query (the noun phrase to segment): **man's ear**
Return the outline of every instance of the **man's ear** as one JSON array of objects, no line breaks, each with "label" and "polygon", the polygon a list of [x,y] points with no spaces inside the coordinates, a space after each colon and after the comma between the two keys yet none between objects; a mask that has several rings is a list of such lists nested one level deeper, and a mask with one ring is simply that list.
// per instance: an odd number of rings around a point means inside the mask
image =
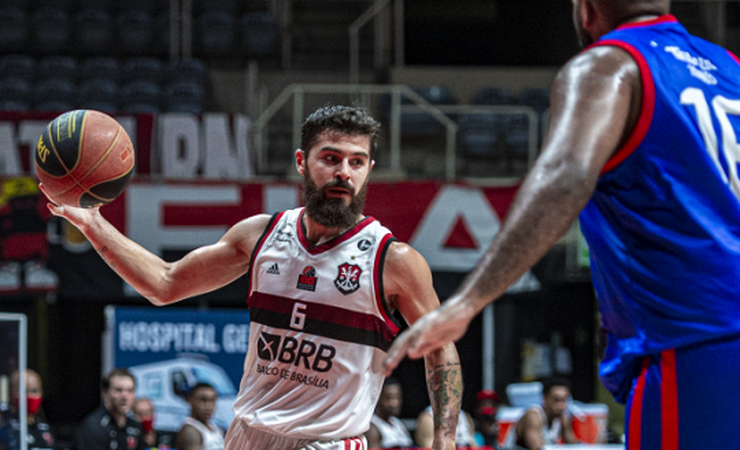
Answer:
[{"label": "man's ear", "polygon": [[597,21],[599,13],[595,6],[591,0],[586,0],[582,2],[581,18],[584,29],[590,33],[594,27]]},{"label": "man's ear", "polygon": [[303,176],[305,173],[306,156],[304,151],[300,149],[297,149],[295,153],[296,163],[296,168],[299,174]]}]

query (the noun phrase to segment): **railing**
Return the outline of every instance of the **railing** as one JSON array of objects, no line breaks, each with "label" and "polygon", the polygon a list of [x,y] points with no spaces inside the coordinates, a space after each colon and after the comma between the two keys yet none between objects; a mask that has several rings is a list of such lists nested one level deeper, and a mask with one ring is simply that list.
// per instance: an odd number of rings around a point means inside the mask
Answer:
[{"label": "railing", "polygon": [[[458,177],[456,165],[457,157],[457,124],[447,114],[479,114],[524,115],[528,117],[529,126],[528,167],[532,165],[537,155],[539,138],[538,115],[532,108],[524,106],[444,105],[433,105],[408,86],[402,85],[318,84],[294,84],[285,88],[254,122],[254,147],[257,157],[257,173],[268,173],[268,150],[265,144],[268,124],[276,115],[292,98],[291,140],[293,150],[300,147],[301,127],[306,115],[305,106],[307,94],[347,94],[365,98],[369,95],[390,94],[389,123],[389,138],[390,172],[400,174],[404,172],[401,162],[401,121],[402,113],[427,113],[445,127],[444,158],[444,178],[448,181],[454,180]],[[402,97],[409,100],[411,104],[402,104]]]},{"label": "railing", "polygon": [[[350,83],[355,84],[359,83],[360,73],[360,43],[359,34],[361,29],[371,20],[387,7],[389,3],[394,0],[376,0],[373,5],[369,8],[349,26],[348,31],[349,36],[350,66],[350,75],[349,79]],[[403,0],[395,0],[394,4],[394,34],[395,38],[393,47],[395,51],[395,67],[402,67],[404,64],[404,25]],[[379,55],[381,44],[383,37],[376,28],[375,44],[376,48],[376,66],[381,58]]]}]

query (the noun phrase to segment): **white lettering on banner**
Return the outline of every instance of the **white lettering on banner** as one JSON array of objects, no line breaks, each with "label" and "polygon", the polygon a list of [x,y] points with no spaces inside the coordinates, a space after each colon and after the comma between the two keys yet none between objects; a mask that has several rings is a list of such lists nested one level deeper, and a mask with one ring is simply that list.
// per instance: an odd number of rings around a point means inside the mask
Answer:
[{"label": "white lettering on banner", "polygon": [[[18,151],[2,151],[0,154],[0,174],[4,174],[12,176],[22,175],[23,171]],[[16,149],[15,134],[13,124],[9,122],[2,122],[0,125],[0,149]]]},{"label": "white lettering on banner", "polygon": [[159,133],[161,137],[159,144],[162,164],[162,173],[166,178],[185,179],[244,179],[253,175],[248,140],[251,125],[249,119],[243,115],[230,115],[223,113],[205,113],[201,123],[195,115],[168,113],[159,116]]},{"label": "white lettering on banner", "polygon": [[[211,244],[219,240],[227,230],[227,225],[219,226],[184,226],[168,227],[164,225],[163,210],[164,205],[177,205],[191,207],[221,205],[239,205],[241,201],[241,191],[237,185],[217,186],[138,186],[134,184],[128,187],[126,193],[126,225],[127,235],[147,249],[161,256],[164,249],[191,249]],[[127,283],[123,289],[127,296],[138,296]]]},{"label": "white lettering on banner", "polygon": [[249,324],[228,324],[224,326],[222,334],[223,335],[222,342],[222,346],[225,353],[246,353],[248,347],[249,329]]},{"label": "white lettering on banner", "polygon": [[214,324],[191,323],[145,322],[119,322],[118,347],[121,351],[150,352],[167,352],[171,350],[178,352],[220,353],[221,347],[216,341],[216,328]]},{"label": "white lettering on banner", "polygon": [[250,159],[248,144],[248,137],[251,125],[248,118],[243,115],[235,115],[233,124],[234,132],[232,137],[229,132],[230,115],[223,113],[208,113],[203,115],[203,125],[205,137],[205,158],[203,176],[210,179],[228,179],[235,180],[248,178],[254,175]]},{"label": "white lettering on banner", "polygon": [[192,179],[197,178],[197,169],[199,165],[200,146],[199,137],[199,125],[196,117],[188,114],[176,114],[163,114],[159,119],[160,146],[162,158],[162,173],[165,178],[184,179]]}]

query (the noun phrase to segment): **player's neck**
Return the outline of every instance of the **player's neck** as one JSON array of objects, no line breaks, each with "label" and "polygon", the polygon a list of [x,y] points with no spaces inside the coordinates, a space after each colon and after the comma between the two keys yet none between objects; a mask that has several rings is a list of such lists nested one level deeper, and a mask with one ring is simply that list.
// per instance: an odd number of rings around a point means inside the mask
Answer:
[{"label": "player's neck", "polygon": [[349,230],[362,220],[362,216],[358,216],[352,226],[346,227],[327,227],[311,219],[307,214],[303,214],[303,224],[306,234],[307,239],[314,245],[320,245],[333,239]]}]

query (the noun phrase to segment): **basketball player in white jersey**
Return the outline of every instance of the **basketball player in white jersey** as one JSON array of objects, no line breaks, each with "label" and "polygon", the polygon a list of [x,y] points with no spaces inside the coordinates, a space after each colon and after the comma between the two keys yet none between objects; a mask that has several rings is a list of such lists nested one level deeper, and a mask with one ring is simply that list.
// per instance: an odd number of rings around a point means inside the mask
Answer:
[{"label": "basketball player in white jersey", "polygon": [[[81,230],[108,265],[154,305],[165,305],[218,289],[247,273],[249,277],[250,340],[245,362],[245,371],[234,407],[236,417],[226,436],[226,449],[259,449],[364,450],[368,446],[364,437],[383,384],[382,362],[398,328],[392,312],[398,310],[409,325],[440,305],[433,287],[431,272],[424,258],[407,244],[397,242],[386,228],[362,213],[379,125],[361,108],[334,106],[318,109],[303,123],[301,148],[295,152],[298,173],[304,176],[304,207],[273,215],[257,215],[243,220],[231,227],[217,243],[196,249],[177,262],[166,262],[124,236],[103,218],[98,209],[82,209],[49,204],[52,213],[65,218]],[[435,417],[434,450],[455,449],[455,433],[460,407],[462,383],[459,359],[453,343],[425,355],[426,377]]]},{"label": "basketball player in white jersey", "polygon": [[191,409],[190,415],[183,421],[182,425],[175,438],[174,447],[179,450],[224,450],[224,433],[211,420],[215,410],[218,393],[210,384],[199,382],[192,387],[186,397]]}]

